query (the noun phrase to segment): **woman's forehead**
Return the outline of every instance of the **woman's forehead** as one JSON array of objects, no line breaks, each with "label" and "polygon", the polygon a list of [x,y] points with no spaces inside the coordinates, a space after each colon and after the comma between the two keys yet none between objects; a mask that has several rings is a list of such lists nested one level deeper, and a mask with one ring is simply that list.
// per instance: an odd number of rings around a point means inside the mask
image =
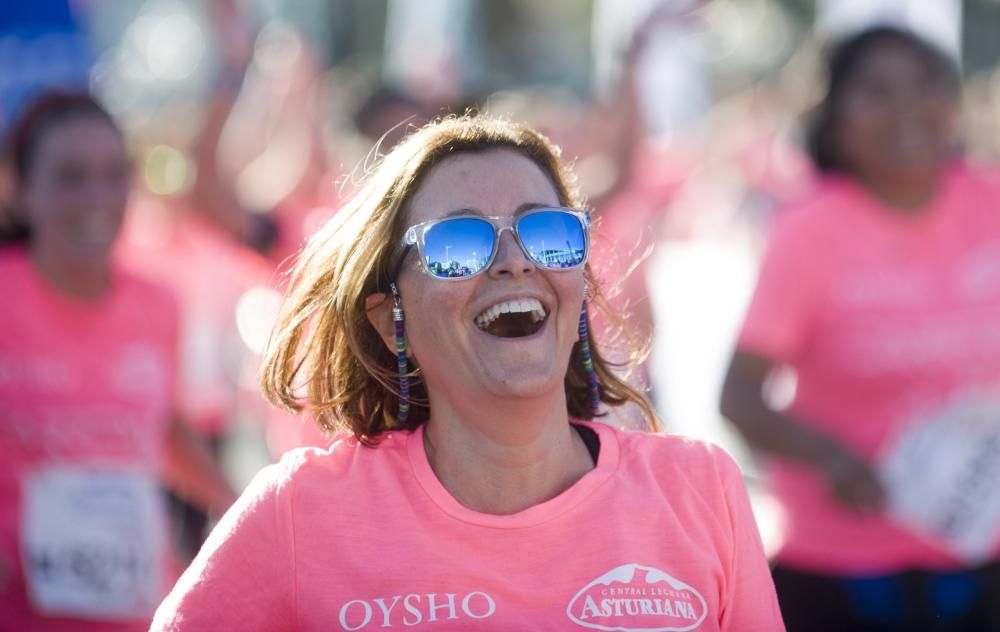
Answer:
[{"label": "woman's forehead", "polygon": [[926,75],[931,75],[936,78],[943,77],[944,73],[927,54],[905,41],[885,40],[873,44],[860,59],[852,74],[856,77],[878,76],[887,74]]},{"label": "woman's forehead", "polygon": [[111,123],[96,116],[81,115],[62,121],[56,122],[42,130],[36,142],[35,153],[36,162],[39,157],[63,156],[87,158],[109,153],[116,157],[124,152],[124,140],[119,132]]},{"label": "woman's forehead", "polygon": [[559,195],[549,177],[533,160],[512,149],[496,149],[482,152],[467,152],[448,157],[432,168],[411,200],[408,211],[410,223],[415,223],[443,217],[460,209],[474,209],[495,215],[508,215],[527,204],[560,205]]}]

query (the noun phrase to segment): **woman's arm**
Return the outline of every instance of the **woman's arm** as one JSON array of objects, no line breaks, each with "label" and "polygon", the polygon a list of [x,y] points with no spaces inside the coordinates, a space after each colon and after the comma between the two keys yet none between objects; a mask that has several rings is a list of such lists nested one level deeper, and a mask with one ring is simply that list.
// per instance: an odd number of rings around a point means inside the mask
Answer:
[{"label": "woman's arm", "polygon": [[178,417],[174,416],[169,424],[167,442],[167,452],[163,474],[166,483],[178,496],[188,499],[212,516],[221,516],[236,499],[236,494],[204,444]]},{"label": "woman's arm", "polygon": [[774,362],[762,356],[738,350],[734,355],[724,382],[720,407],[722,414],[730,420],[753,447],[768,454],[799,462],[817,469],[824,477],[833,495],[844,504],[859,510],[876,510],[885,502],[884,490],[874,470],[843,444],[770,407],[764,399],[764,384],[774,367]]},{"label": "woman's arm", "polygon": [[[220,165],[219,150],[252,57],[256,33],[238,5],[231,0],[220,0],[210,5],[215,38],[220,54],[218,75],[205,107],[205,116],[193,147],[193,156],[196,166],[196,177],[189,195],[195,208],[218,228],[239,242],[263,252],[270,246],[270,240],[262,222],[266,223],[266,217],[251,212],[242,205],[237,196],[232,176],[224,173]],[[262,142],[258,135],[247,135],[245,144]],[[263,151],[263,145],[247,148],[249,153]]]}]

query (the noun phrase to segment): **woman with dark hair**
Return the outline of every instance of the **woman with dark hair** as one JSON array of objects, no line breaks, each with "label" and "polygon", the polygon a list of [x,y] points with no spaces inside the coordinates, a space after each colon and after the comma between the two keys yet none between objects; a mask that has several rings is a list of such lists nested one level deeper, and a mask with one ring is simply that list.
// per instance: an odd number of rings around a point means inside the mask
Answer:
[{"label": "woman with dark hair", "polygon": [[715,447],[674,437],[621,430],[595,421],[609,408],[632,402],[656,425],[649,403],[613,371],[590,335],[589,310],[604,304],[588,265],[590,219],[554,146],[532,129],[487,117],[462,117],[431,123],[401,142],[381,161],[364,186],[309,243],[296,265],[285,306],[265,357],[262,384],[272,400],[290,409],[307,410],[322,427],[342,433],[329,450],[299,449],[262,471],[215,531],[156,615],[155,630],[372,630],[392,627],[434,630],[683,630],[766,632],[783,630],[770,579],[739,472],[731,459]]},{"label": "woman with dark hair", "polygon": [[[953,534],[929,531],[900,517],[903,499],[887,464],[907,433],[925,429],[929,422],[960,418],[971,410],[992,414],[1000,411],[1000,339],[994,327],[1000,320],[1000,179],[965,164],[956,156],[957,70],[945,55],[908,31],[880,26],[841,43],[831,56],[829,89],[818,111],[810,147],[821,177],[815,190],[775,220],[756,290],[723,389],[721,408],[750,442],[768,458],[769,480],[786,513],[784,540],[773,575],[788,629],[812,632],[854,630],[891,631],[942,630],[983,631],[1000,629],[997,530],[974,557]],[[778,366],[793,368],[797,379],[794,401],[783,411],[769,404],[764,383]],[[941,462],[916,460],[903,478],[913,479]],[[930,485],[923,504],[931,506]]]},{"label": "woman with dark hair", "polygon": [[13,129],[9,153],[15,181],[14,220],[0,250],[0,281],[8,298],[0,317],[0,538],[0,628],[22,630],[145,630],[172,570],[158,480],[160,476],[204,506],[223,511],[233,496],[228,484],[173,414],[177,319],[175,302],[168,293],[118,268],[111,256],[129,195],[129,167],[122,135],[107,112],[87,94],[47,93],[28,105]]}]

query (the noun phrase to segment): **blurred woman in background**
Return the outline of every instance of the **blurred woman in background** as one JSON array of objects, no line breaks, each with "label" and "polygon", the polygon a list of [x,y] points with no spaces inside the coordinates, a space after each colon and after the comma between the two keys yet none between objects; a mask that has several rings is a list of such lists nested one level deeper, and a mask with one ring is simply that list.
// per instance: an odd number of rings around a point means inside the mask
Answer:
[{"label": "blurred woman in background", "polygon": [[130,170],[122,134],[106,111],[86,94],[47,93],[28,105],[13,129],[9,152],[14,174],[15,217],[4,233],[0,253],[0,281],[7,296],[0,320],[0,482],[0,628],[22,630],[144,630],[173,572],[158,481],[161,475],[180,492],[217,513],[227,508],[234,492],[174,414],[178,311],[171,295],[113,265],[110,252],[118,236],[130,189]]},{"label": "blurred woman in background", "polygon": [[[830,83],[813,131],[811,152],[822,177],[814,191],[775,221],[755,293],[723,388],[722,409],[753,446],[770,458],[770,481],[786,512],[786,529],[774,576],[785,621],[790,631],[999,630],[997,546],[970,561],[944,538],[929,537],[891,517],[897,499],[886,483],[883,463],[899,436],[961,408],[985,393],[997,396],[1000,385],[1000,337],[994,333],[1000,318],[1000,180],[965,164],[955,156],[959,81],[957,70],[945,55],[909,32],[880,26],[845,41],[830,58]],[[769,405],[764,384],[778,366],[790,366],[798,377],[794,401],[785,411]],[[933,472],[934,461],[916,464]]]}]

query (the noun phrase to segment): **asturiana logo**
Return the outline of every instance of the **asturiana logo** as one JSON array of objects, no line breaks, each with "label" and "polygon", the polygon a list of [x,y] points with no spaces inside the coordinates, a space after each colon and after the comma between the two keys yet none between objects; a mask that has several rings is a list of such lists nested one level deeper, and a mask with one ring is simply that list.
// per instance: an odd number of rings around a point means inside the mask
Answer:
[{"label": "asturiana logo", "polygon": [[683,632],[696,630],[707,616],[707,602],[696,589],[661,570],[637,564],[626,564],[612,570],[592,581],[574,596],[567,608],[567,615],[575,623],[586,628],[611,632]]}]

